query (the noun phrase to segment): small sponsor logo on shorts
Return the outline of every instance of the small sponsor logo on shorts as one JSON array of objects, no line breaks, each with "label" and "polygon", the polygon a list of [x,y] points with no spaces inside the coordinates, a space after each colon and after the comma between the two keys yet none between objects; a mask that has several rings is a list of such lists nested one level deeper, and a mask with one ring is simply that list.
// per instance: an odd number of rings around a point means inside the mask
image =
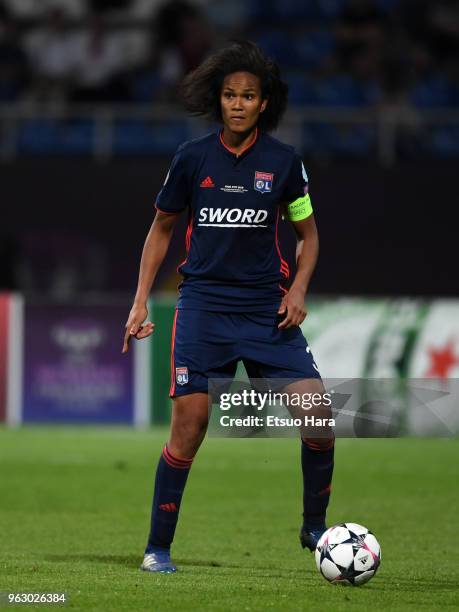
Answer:
[{"label": "small sponsor logo on shorts", "polygon": [[188,368],[186,367],[177,367],[176,370],[176,380],[177,384],[182,385],[183,385],[187,384],[189,379],[188,376]]}]

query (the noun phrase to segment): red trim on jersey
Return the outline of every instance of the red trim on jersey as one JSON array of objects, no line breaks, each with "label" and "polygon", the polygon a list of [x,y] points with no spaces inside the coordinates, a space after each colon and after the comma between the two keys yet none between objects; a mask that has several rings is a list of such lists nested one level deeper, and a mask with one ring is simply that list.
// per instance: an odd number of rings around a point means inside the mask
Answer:
[{"label": "red trim on jersey", "polygon": [[280,272],[284,275],[287,280],[290,275],[289,267],[287,261],[283,259],[280,249],[278,239],[278,231],[279,211],[278,207],[277,213],[276,224],[275,237],[275,241],[276,247],[280,260]]},{"label": "red trim on jersey", "polygon": [[175,213],[173,212],[168,212],[164,211],[158,207],[156,203],[155,202],[154,206],[156,210],[166,215],[168,215],[172,216],[180,214],[180,212]]},{"label": "red trim on jersey", "polygon": [[255,130],[254,138],[253,139],[242,151],[238,152],[236,151],[225,143],[223,139],[223,129],[220,133],[220,141],[223,146],[230,152],[238,157],[239,157],[254,145],[258,138],[258,126]]},{"label": "red trim on jersey", "polygon": [[174,316],[172,331],[171,346],[171,356],[170,360],[171,370],[171,383],[169,396],[173,396],[175,392],[175,370],[174,357],[175,341],[176,325],[178,313],[178,309],[176,308]]},{"label": "red trim on jersey", "polygon": [[190,215],[187,229],[185,239],[186,252],[186,256],[184,260],[177,266],[177,272],[179,272],[179,268],[184,265],[187,261],[191,244],[191,236],[193,229],[193,217],[190,209]]}]

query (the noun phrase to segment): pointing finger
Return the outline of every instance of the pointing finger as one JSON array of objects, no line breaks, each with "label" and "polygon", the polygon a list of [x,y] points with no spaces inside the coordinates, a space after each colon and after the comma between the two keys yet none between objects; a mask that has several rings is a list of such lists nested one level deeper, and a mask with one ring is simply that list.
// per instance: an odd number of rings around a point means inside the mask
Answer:
[{"label": "pointing finger", "polygon": [[128,352],[129,345],[129,341],[131,337],[130,333],[129,332],[127,328],[125,334],[123,343],[122,352],[123,354]]},{"label": "pointing finger", "polygon": [[134,323],[131,327],[129,331],[130,335],[136,335],[141,327],[140,324],[136,323]]}]

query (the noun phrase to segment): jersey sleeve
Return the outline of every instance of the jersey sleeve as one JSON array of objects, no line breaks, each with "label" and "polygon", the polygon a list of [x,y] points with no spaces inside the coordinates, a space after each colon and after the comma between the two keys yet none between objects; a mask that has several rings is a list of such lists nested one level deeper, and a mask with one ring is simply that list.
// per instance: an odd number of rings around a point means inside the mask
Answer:
[{"label": "jersey sleeve", "polygon": [[313,212],[309,191],[309,180],[303,162],[299,156],[295,155],[287,182],[286,188],[284,193],[283,200],[285,203],[286,217],[291,221],[300,221],[308,218]]},{"label": "jersey sleeve", "polygon": [[177,214],[181,212],[188,206],[190,193],[190,189],[188,161],[183,147],[179,147],[173,158],[171,165],[167,174],[163,185],[156,199],[155,207],[162,212],[169,214]]}]

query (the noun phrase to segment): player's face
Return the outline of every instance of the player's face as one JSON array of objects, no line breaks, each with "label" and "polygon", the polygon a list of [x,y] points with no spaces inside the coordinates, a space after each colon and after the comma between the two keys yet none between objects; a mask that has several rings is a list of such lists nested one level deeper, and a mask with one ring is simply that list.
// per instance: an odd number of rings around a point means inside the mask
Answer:
[{"label": "player's face", "polygon": [[260,112],[263,112],[267,104],[267,100],[262,100],[262,94],[260,80],[257,76],[247,72],[235,72],[225,77],[222,87],[221,96],[221,107],[223,122],[226,128],[235,133],[247,133],[256,126]]}]

